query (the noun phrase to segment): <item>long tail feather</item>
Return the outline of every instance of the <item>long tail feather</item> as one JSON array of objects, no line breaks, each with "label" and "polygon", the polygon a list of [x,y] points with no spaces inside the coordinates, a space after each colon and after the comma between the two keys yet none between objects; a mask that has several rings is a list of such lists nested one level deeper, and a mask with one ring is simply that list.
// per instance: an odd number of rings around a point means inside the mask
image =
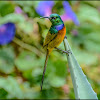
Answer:
[{"label": "long tail feather", "polygon": [[45,73],[48,60],[49,54],[49,50],[47,50],[46,58],[45,61],[43,73],[41,85],[41,92],[42,90],[42,89],[44,78]]}]

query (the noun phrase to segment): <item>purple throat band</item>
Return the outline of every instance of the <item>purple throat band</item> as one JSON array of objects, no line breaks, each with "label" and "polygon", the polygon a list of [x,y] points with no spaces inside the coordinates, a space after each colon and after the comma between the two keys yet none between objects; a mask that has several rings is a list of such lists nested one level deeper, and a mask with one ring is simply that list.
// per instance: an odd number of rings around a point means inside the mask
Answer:
[{"label": "purple throat band", "polygon": [[55,27],[57,31],[62,30],[64,26],[64,24],[59,25],[55,26]]}]

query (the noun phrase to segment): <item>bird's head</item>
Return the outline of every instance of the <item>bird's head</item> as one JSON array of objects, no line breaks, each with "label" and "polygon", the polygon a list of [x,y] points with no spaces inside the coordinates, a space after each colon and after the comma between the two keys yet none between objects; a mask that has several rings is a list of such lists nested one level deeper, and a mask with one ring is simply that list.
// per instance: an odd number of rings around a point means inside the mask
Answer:
[{"label": "bird's head", "polygon": [[51,21],[52,25],[58,25],[63,24],[63,22],[61,18],[58,14],[52,14],[48,17],[40,17],[43,18],[47,18]]}]

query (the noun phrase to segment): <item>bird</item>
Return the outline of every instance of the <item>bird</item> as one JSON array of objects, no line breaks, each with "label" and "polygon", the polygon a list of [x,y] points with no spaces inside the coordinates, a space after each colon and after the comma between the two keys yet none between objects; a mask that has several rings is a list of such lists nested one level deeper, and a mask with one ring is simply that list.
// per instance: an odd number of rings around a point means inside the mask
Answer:
[{"label": "bird", "polygon": [[48,60],[48,58],[50,54],[54,48],[63,52],[63,53],[67,53],[68,55],[69,51],[65,51],[58,48],[57,48],[61,43],[63,41],[66,34],[66,28],[63,21],[62,20],[60,16],[61,15],[59,15],[55,13],[53,14],[49,15],[51,16],[45,17],[39,17],[42,18],[48,18],[52,24],[46,36],[45,40],[43,44],[43,47],[46,48],[46,55],[44,67],[42,79],[41,86],[41,92],[42,90],[42,89],[44,78],[45,73]]}]

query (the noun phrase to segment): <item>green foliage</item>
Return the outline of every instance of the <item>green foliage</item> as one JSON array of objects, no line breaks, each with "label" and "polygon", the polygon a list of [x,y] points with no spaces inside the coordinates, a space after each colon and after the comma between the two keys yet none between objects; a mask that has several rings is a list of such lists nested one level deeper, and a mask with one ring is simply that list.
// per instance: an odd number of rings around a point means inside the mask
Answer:
[{"label": "green foliage", "polygon": [[35,56],[32,52],[28,52],[22,51],[24,52],[20,52],[22,53],[18,56],[20,57],[17,57],[16,61],[15,59],[15,64],[18,68],[19,70],[23,71],[27,70],[32,69],[37,66],[39,62],[37,60]]},{"label": "green foliage", "polygon": [[[80,5],[79,15],[79,19],[82,21],[89,21],[91,24],[91,22],[97,24],[99,24],[100,26],[100,19],[99,21],[100,17],[99,14],[96,8],[94,8],[84,4],[85,5],[81,4],[83,5]],[[89,9],[89,10],[88,11],[88,9]]]},{"label": "green foliage", "polygon": [[[68,65],[66,59],[66,55],[59,52],[55,51],[52,52],[49,58],[43,87],[43,91],[41,93],[40,90],[40,86],[45,58],[45,51],[42,46],[44,41],[44,39],[51,25],[49,20],[43,19],[40,20],[40,16],[36,13],[35,9],[39,1],[0,1],[0,24],[3,24],[7,22],[12,22],[16,24],[16,35],[14,40],[9,44],[4,46],[0,46],[0,99],[75,99],[75,96],[72,83]],[[97,95],[100,100],[100,80],[99,75],[100,77],[100,70],[99,72],[100,66],[100,12],[99,8],[100,4],[99,1],[86,1],[82,2],[76,1],[70,1],[73,10],[76,14],[79,19],[80,23],[79,27],[75,26],[72,22],[68,21],[64,22],[66,27],[67,27],[67,39],[74,53],[77,60],[82,68],[83,71],[86,75],[93,89],[97,94]],[[62,4],[63,1],[55,1],[55,5],[52,9],[53,13],[57,13],[60,15],[64,13],[64,10]],[[18,6],[22,9],[22,13],[20,14],[15,13],[15,7]],[[63,43],[58,47],[64,50],[64,46]],[[73,30],[77,30],[77,34],[73,34]]]},{"label": "green foliage", "polygon": [[16,23],[25,22],[25,18],[21,15],[19,13],[19,15],[14,13],[10,13],[12,14],[9,14],[3,17],[0,17],[3,19],[0,19],[0,23],[2,24],[8,22],[12,22]]},{"label": "green foliage", "polygon": [[14,12],[14,5],[12,3],[8,2],[4,2],[0,1],[0,16],[5,16],[6,15]]},{"label": "green foliage", "polygon": [[8,92],[9,94],[8,93],[7,98],[10,98],[8,99],[12,98],[16,98],[20,99],[29,98],[30,99],[37,96],[39,94],[37,93],[38,94],[34,93],[34,90],[30,88],[28,83],[27,82],[22,84],[19,84],[16,80],[16,79],[12,77],[8,77],[6,78],[0,77],[0,88],[2,88]]},{"label": "green foliage", "polygon": [[5,48],[1,48],[0,51],[0,71],[8,74],[9,73],[11,73],[14,69],[14,62],[15,56],[14,51],[12,47],[3,47]]}]

